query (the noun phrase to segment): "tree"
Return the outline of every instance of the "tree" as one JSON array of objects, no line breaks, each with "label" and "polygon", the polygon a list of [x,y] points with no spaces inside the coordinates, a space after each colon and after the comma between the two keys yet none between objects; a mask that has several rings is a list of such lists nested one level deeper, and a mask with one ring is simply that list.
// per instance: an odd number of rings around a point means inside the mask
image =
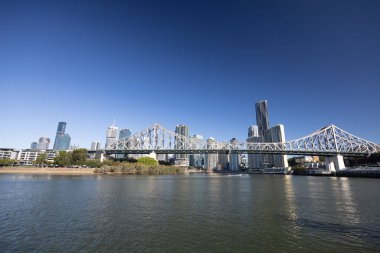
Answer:
[{"label": "tree", "polygon": [[16,160],[10,159],[0,159],[0,166],[2,167],[4,166],[8,166],[16,162]]},{"label": "tree", "polygon": [[61,151],[59,151],[58,156],[57,155],[54,159],[54,163],[59,166],[62,167],[70,165],[71,161],[71,152]]},{"label": "tree", "polygon": [[46,153],[43,153],[39,154],[35,162],[35,163],[40,165],[41,164],[46,164],[47,162],[47,155]]},{"label": "tree", "polygon": [[83,165],[87,159],[87,149],[77,149],[73,151],[71,155],[72,164],[77,165]]},{"label": "tree", "polygon": [[157,161],[154,159],[150,157],[142,157],[138,159],[137,162],[141,164],[148,165],[157,165]]}]

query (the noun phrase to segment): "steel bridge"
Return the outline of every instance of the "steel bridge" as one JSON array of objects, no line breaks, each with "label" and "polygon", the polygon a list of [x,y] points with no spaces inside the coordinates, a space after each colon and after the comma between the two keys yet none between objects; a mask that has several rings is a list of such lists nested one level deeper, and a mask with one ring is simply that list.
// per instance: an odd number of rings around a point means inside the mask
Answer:
[{"label": "steel bridge", "polygon": [[153,125],[125,139],[120,140],[104,152],[109,155],[114,154],[145,154],[154,152],[157,154],[202,154],[217,153],[221,154],[236,153],[297,155],[344,156],[361,156],[380,155],[380,145],[374,143],[355,136],[333,125],[326,126],[311,134],[305,137],[290,141],[278,143],[246,142],[209,141],[180,135],[157,124]]}]

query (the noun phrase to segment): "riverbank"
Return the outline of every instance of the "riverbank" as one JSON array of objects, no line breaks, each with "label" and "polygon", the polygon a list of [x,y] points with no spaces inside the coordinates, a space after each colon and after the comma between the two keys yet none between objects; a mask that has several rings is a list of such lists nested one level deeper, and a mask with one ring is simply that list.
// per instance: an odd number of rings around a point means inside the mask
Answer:
[{"label": "riverbank", "polygon": [[94,168],[61,168],[41,167],[0,167],[0,174],[44,174],[65,175],[87,175],[94,174]]}]

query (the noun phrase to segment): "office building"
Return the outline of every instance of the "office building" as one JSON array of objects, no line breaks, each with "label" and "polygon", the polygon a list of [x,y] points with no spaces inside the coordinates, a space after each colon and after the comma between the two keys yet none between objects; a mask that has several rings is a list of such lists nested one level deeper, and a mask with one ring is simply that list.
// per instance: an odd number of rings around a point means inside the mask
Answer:
[{"label": "office building", "polygon": [[[261,138],[260,138],[258,130],[258,126],[254,125],[253,125],[248,128],[248,134],[247,143],[248,143],[252,144],[261,142]],[[248,168],[253,169],[258,169],[260,168],[261,160],[261,155],[248,153],[248,158],[247,156],[248,162]],[[248,146],[249,149],[253,149],[253,147],[252,146]]]},{"label": "office building", "polygon": [[131,132],[130,130],[126,128],[127,129],[121,129],[119,132],[119,140],[126,139],[130,136],[131,136]]},{"label": "office building", "polygon": [[30,148],[32,150],[36,150],[37,148],[37,144],[38,146],[37,142],[32,142]]},{"label": "office building", "polygon": [[[271,128],[266,131],[266,142],[275,142],[284,143],[285,141],[285,132],[283,124],[279,124]],[[271,167],[276,167],[287,168],[288,164],[287,155],[268,155],[268,162],[273,166]]]},{"label": "office building", "polygon": [[[190,154],[189,157],[189,165],[192,166],[199,168],[203,168],[204,166],[205,155],[203,154]],[[198,140],[203,140],[203,136],[198,134],[195,135],[191,138],[197,140],[193,143],[198,143],[200,141]],[[195,146],[195,144],[194,145],[192,148],[193,149],[198,149],[201,147]]]},{"label": "office building", "polygon": [[59,122],[57,128],[55,139],[54,143],[53,150],[59,151],[60,150],[69,150],[70,146],[71,138],[69,134],[65,133],[66,127],[66,122]]},{"label": "office building", "polygon": [[100,150],[101,148],[101,143],[97,141],[93,141],[92,143],[91,141],[91,150]]},{"label": "office building", "polygon": [[265,131],[269,128],[269,122],[268,105],[267,100],[261,100],[263,101],[258,101],[255,106],[256,108],[256,120],[258,128],[258,132],[260,136],[263,136]]},{"label": "office building", "polygon": [[[218,158],[218,154],[214,153],[209,153],[205,155],[205,169],[209,171],[213,170],[217,168]],[[214,138],[210,137],[211,138],[207,139],[207,148],[210,149],[216,149],[216,141]]]},{"label": "office building", "polygon": [[55,148],[52,150],[59,151],[63,151],[68,150],[70,149],[70,145],[71,139],[70,135],[66,134],[58,134],[60,135],[56,135],[55,141],[56,139]]},{"label": "office building", "polygon": [[109,126],[107,129],[106,135],[106,139],[105,148],[108,149],[113,148],[111,147],[117,143],[117,139],[118,127],[115,126],[115,122],[114,121],[113,125]]},{"label": "office building", "polygon": [[[252,144],[256,143],[271,142],[285,142],[285,133],[284,126],[280,124],[270,128],[269,121],[268,104],[266,100],[261,100],[263,101],[259,101],[255,104],[256,112],[256,116],[257,126],[251,126],[248,130],[248,135],[247,142]],[[288,168],[287,155],[254,154],[248,154],[248,165],[250,169],[264,169],[276,167],[279,168]],[[254,149],[253,147],[250,148]]]},{"label": "office building", "polygon": [[[176,133],[179,135],[181,135],[187,138],[189,138],[189,126],[185,125],[177,125],[175,129],[175,133]],[[183,141],[184,140],[180,137],[175,136],[175,149],[186,149],[187,147],[187,143]],[[176,154],[175,156],[176,160],[184,160],[180,163],[182,164],[186,163],[187,160],[187,164],[188,166],[189,155],[187,154]]]},{"label": "office building", "polygon": [[47,150],[49,148],[50,140],[50,139],[45,137],[41,137],[39,140],[38,144],[37,145],[37,149],[40,150]]},{"label": "office building", "polygon": [[[240,155],[240,154],[235,153],[231,152],[229,155],[229,170],[234,171],[235,171],[239,170],[239,166],[241,162]],[[232,138],[230,141],[231,146],[231,150],[238,149],[238,142],[236,138]]]}]

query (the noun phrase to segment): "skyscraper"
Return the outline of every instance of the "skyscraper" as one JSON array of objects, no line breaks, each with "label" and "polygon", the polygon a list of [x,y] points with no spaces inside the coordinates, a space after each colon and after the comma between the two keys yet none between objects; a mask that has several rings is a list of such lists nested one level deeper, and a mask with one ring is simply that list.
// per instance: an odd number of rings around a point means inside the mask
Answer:
[{"label": "skyscraper", "polygon": [[71,139],[70,135],[66,134],[65,133],[66,126],[66,122],[59,122],[58,125],[55,139],[54,143],[53,150],[69,150],[70,146]]},{"label": "skyscraper", "polygon": [[[211,170],[215,169],[217,166],[218,158],[218,154],[209,153],[205,155],[205,169],[210,171]],[[207,139],[207,148],[210,149],[216,149],[216,147],[214,147],[216,143],[216,141],[214,138],[210,137],[211,138]]]},{"label": "skyscraper", "polygon": [[50,139],[45,137],[41,137],[40,139],[39,137],[39,141],[37,145],[37,149],[40,150],[47,150],[49,148],[50,140]]},{"label": "skyscraper", "polygon": [[93,141],[95,142],[91,142],[91,150],[99,150],[101,147],[101,143],[97,141]]},{"label": "skyscraper", "polygon": [[125,139],[129,137],[130,135],[131,137],[131,132],[130,130],[126,128],[127,129],[121,129],[119,132],[119,139]]},{"label": "skyscraper", "polygon": [[56,140],[55,150],[68,150],[70,149],[70,145],[71,139],[70,135],[66,134],[59,134],[61,135],[57,135],[55,140]]},{"label": "skyscraper", "polygon": [[268,107],[267,100],[261,100],[263,101],[258,101],[255,106],[256,108],[256,120],[257,122],[259,135],[262,136],[264,133],[269,127],[269,122]]},{"label": "skyscraper", "polygon": [[[254,125],[253,125],[248,128],[248,135],[247,142],[250,143],[256,143],[261,142],[261,138],[260,138],[258,130],[258,126]],[[262,156],[258,154],[250,154],[249,152],[248,157],[248,167],[252,169],[256,169],[260,168],[261,160],[261,158]]]},{"label": "skyscraper", "polygon": [[[198,167],[203,167],[204,163],[204,154],[190,154],[189,157],[189,164],[190,166],[194,166],[200,168]],[[195,134],[197,135],[193,135],[192,139],[197,140],[203,140],[203,136],[201,135]],[[193,149],[197,149],[198,148],[194,143]]]},{"label": "skyscraper", "polygon": [[[258,101],[255,105],[256,110],[257,130],[255,126],[251,126],[248,131],[248,135],[247,142],[251,143],[264,142],[285,142],[285,131],[283,125],[277,125],[269,129],[268,104],[266,100],[261,100],[263,101]],[[254,169],[263,169],[267,168],[276,167],[284,168],[288,167],[287,156],[281,155],[259,154],[248,154],[248,158],[249,168]]]},{"label": "skyscraper", "polygon": [[[284,126],[281,124],[277,124],[279,125],[274,126],[266,131],[266,142],[278,142],[282,143],[285,142],[285,133]],[[268,160],[269,164],[270,164],[275,167],[281,167],[285,168],[288,167],[287,155],[269,155],[269,159]]]},{"label": "skyscraper", "polygon": [[[188,138],[189,136],[189,126],[185,125],[177,125],[175,131],[178,135],[181,135]],[[186,143],[183,142],[180,138],[176,137],[175,138],[175,149],[179,149],[186,148]],[[189,158],[190,157],[186,154],[178,154],[175,157],[177,158],[175,159],[188,160]]]},{"label": "skyscraper", "polygon": [[[240,158],[240,154],[234,153],[230,153],[229,156],[229,169],[233,171],[235,171],[239,170]],[[231,149],[238,149],[238,142],[236,138],[232,138],[230,141],[231,147]]]},{"label": "skyscraper", "polygon": [[32,142],[30,148],[32,150],[36,150],[37,148],[37,144],[38,146],[37,142]]},{"label": "skyscraper", "polygon": [[115,126],[115,121],[112,125],[107,128],[106,137],[106,141],[105,148],[107,149],[111,148],[113,144],[116,144],[117,140],[118,127]]}]

